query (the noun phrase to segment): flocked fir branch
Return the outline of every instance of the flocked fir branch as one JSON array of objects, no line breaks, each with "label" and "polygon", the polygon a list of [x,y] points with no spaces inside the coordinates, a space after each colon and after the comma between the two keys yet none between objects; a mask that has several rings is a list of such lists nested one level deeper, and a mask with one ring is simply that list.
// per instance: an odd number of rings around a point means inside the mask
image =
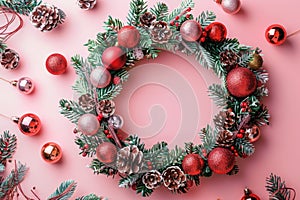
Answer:
[{"label": "flocked fir branch", "polygon": [[143,0],[132,0],[130,3],[130,10],[128,14],[127,21],[128,25],[135,25],[135,26],[139,25],[139,20],[140,16],[146,12],[147,10],[147,5],[145,1]]},{"label": "flocked fir branch", "polygon": [[12,134],[8,132],[10,131],[4,131],[4,132],[0,137],[0,163],[4,165],[5,165],[7,160],[11,158],[12,158],[12,156],[16,150],[17,143],[17,139],[15,135],[16,134]]},{"label": "flocked fir branch", "polygon": [[55,200],[59,199],[62,200],[66,200],[70,198],[72,198],[71,197],[75,191],[77,184],[75,181],[71,180],[67,180],[67,181],[62,182],[59,186],[55,191],[55,192],[51,194],[48,198],[48,200]]},{"label": "flocked fir branch", "polygon": [[[295,199],[296,193],[294,189],[286,186],[286,185],[285,181],[282,180],[280,176],[274,175],[276,174],[271,173],[266,179],[266,189],[269,193],[270,200],[275,200],[279,199],[286,200]],[[291,193],[292,192],[294,193]]]},{"label": "flocked fir branch", "polygon": [[43,2],[40,0],[0,0],[0,6],[4,6],[11,9],[20,14],[27,15],[37,6],[41,4]]}]

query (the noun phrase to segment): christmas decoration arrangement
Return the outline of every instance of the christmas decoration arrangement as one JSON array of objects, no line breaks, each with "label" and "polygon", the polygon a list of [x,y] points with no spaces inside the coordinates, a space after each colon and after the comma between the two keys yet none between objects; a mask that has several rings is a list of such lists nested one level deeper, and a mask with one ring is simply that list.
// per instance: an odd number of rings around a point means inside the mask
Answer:
[{"label": "christmas decoration arrangement", "polygon": [[[164,187],[175,193],[184,193],[194,185],[200,185],[201,177],[209,177],[213,174],[224,174],[233,175],[239,172],[236,158],[247,158],[255,152],[254,142],[260,138],[261,134],[260,127],[269,124],[268,108],[262,103],[262,98],[268,95],[266,84],[268,80],[268,73],[263,67],[263,61],[260,49],[240,44],[237,38],[227,38],[227,27],[220,22],[215,21],[216,17],[213,12],[205,11],[195,18],[191,12],[194,5],[192,0],[184,0],[179,7],[170,12],[166,3],[157,3],[153,8],[149,8],[144,0],[132,0],[126,24],[121,21],[110,16],[104,24],[105,32],[98,33],[96,40],[89,40],[87,44],[89,55],[86,59],[77,54],[71,59],[78,78],[72,88],[79,98],[74,100],[61,99],[60,103],[61,113],[76,125],[74,131],[76,135],[75,142],[80,150],[80,156],[94,158],[89,167],[97,174],[102,174],[113,177],[120,176],[119,187],[131,188],[143,196],[150,196],[157,187]],[[200,131],[201,144],[187,143],[182,147],[177,146],[173,149],[169,149],[166,141],[160,141],[148,149],[137,135],[128,135],[122,131],[122,126],[126,119],[115,113],[117,105],[112,101],[122,90],[122,84],[128,79],[130,70],[141,59],[155,59],[162,50],[182,53],[193,56],[205,68],[213,70],[223,83],[209,86],[209,95],[221,110],[214,118],[213,125],[208,125]]]}]

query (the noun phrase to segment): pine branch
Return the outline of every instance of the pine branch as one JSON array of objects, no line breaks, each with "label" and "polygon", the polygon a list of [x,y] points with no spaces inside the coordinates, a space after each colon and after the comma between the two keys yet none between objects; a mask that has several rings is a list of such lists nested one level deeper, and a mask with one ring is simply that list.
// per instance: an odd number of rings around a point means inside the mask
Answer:
[{"label": "pine branch", "polygon": [[209,51],[208,51],[200,45],[199,46],[199,50],[195,52],[195,58],[203,67],[208,68],[214,68],[213,65],[214,61],[212,56],[211,55]]},{"label": "pine branch", "polygon": [[7,47],[7,46],[4,42],[0,41],[0,53],[2,53]]},{"label": "pine branch", "polygon": [[29,14],[34,8],[42,3],[42,1],[36,0],[0,0],[0,6],[4,6],[11,9],[16,12],[20,14],[26,15],[30,15]]},{"label": "pine branch", "polygon": [[79,106],[79,104],[75,102],[70,100],[66,100],[62,99],[59,103],[61,108],[60,113],[70,120],[73,123],[77,124],[78,121],[81,115],[86,114],[84,110]]},{"label": "pine branch", "polygon": [[118,32],[123,26],[122,20],[121,22],[119,19],[115,19],[111,17],[113,16],[109,16],[107,21],[104,22],[105,26],[104,24],[104,29],[110,34],[114,34]]},{"label": "pine branch", "polygon": [[130,175],[129,175],[121,179],[120,179],[119,183],[119,187],[124,188],[128,188],[132,186],[134,182],[135,183],[140,177],[139,174],[132,174]]},{"label": "pine branch", "polygon": [[108,199],[103,197],[99,197],[94,194],[90,194],[85,196],[83,196],[75,199],[78,200],[108,200]]},{"label": "pine branch", "polygon": [[235,147],[237,151],[239,154],[239,155],[243,156],[245,155],[250,156],[255,153],[255,148],[253,144],[248,141],[247,139],[243,138],[237,138],[235,141]]},{"label": "pine branch", "polygon": [[93,159],[90,165],[89,164],[89,168],[93,170],[94,174],[103,174],[109,176],[113,176],[117,174],[118,172],[119,171],[115,169],[106,165],[98,160],[99,159]]},{"label": "pine branch", "polygon": [[[253,59],[253,52],[249,47],[249,49],[242,51],[240,50],[241,54],[239,57],[238,64],[239,65],[244,67],[248,67],[249,62]],[[240,49],[242,48],[238,48]]]},{"label": "pine branch", "polygon": [[263,106],[260,106],[259,110],[252,116],[251,117],[254,123],[259,126],[269,125],[269,121],[270,115],[268,110],[266,106],[262,105]]},{"label": "pine branch", "polygon": [[194,7],[194,3],[193,0],[184,0],[179,7],[173,10],[169,15],[167,19],[167,23],[168,22],[172,21],[175,17],[180,15],[183,11],[189,8],[193,8]]},{"label": "pine branch", "polygon": [[150,161],[153,169],[159,170],[165,167],[164,164],[165,159],[169,156],[169,150],[166,142],[160,142],[152,146],[152,148],[143,152],[145,162],[146,161]]},{"label": "pine branch", "polygon": [[99,102],[101,100],[105,100],[103,99],[109,100],[114,99],[119,93],[120,95],[120,93],[122,89],[122,85],[120,84],[117,85],[111,84],[110,85],[104,88],[98,88],[96,89],[98,97]]},{"label": "pine branch", "polygon": [[155,7],[150,9],[150,12],[156,16],[156,20],[159,21],[166,21],[166,17],[168,16],[168,6],[164,3],[159,2],[154,6]]},{"label": "pine branch", "polygon": [[141,185],[137,185],[137,190],[135,191],[139,194],[140,192],[143,197],[147,197],[151,195],[153,192],[153,190],[152,189],[148,189],[144,184],[139,184]]},{"label": "pine branch", "polygon": [[258,81],[264,84],[266,84],[268,82],[269,78],[269,74],[266,70],[262,69],[260,70],[255,70],[253,71],[255,74]]},{"label": "pine branch", "polygon": [[1,164],[5,164],[8,158],[9,159],[13,157],[11,156],[15,153],[17,145],[17,139],[15,135],[14,134],[10,134],[9,131],[4,131],[3,135],[0,136],[0,150],[1,154],[0,161]]},{"label": "pine branch", "polygon": [[55,192],[51,194],[48,198],[48,200],[54,200],[58,199],[61,200],[68,200],[73,194],[76,188],[77,184],[75,181],[71,180],[67,180],[67,181],[62,182],[58,188],[57,188]]},{"label": "pine branch", "polygon": [[195,184],[196,186],[200,185],[201,181],[200,183],[200,176],[199,175],[195,176],[187,175],[186,176],[188,180],[192,180]]},{"label": "pine branch", "polygon": [[216,141],[219,135],[217,130],[215,128],[214,132],[211,127],[208,124],[207,127],[201,130],[200,137],[200,138],[202,142],[201,146],[206,150],[206,153],[208,153],[213,149],[216,147]]},{"label": "pine branch", "polygon": [[[102,128],[101,130],[98,131],[98,133],[92,136],[84,135],[86,134],[81,134],[81,135],[76,137],[75,140],[75,144],[77,144],[81,150],[82,149],[86,143],[89,147],[87,151],[84,152],[86,152],[88,157],[91,157],[95,155],[96,154],[96,150],[99,145],[100,144],[104,142],[108,142],[109,141],[103,132]],[[79,153],[82,154],[83,152]]]},{"label": "pine branch", "polygon": [[196,21],[198,21],[202,27],[203,28],[207,26],[213,22],[215,21],[216,17],[216,15],[211,11],[203,11],[196,19]]},{"label": "pine branch", "polygon": [[5,164],[4,166],[1,162],[0,165],[0,173],[4,172],[5,170]]},{"label": "pine branch", "polygon": [[141,36],[140,41],[140,45],[142,49],[147,49],[151,48],[153,42],[152,41],[149,33],[146,29],[142,27],[138,27],[137,29],[139,30]]},{"label": "pine branch", "polygon": [[269,193],[270,197],[273,197],[270,199],[290,199],[290,192],[288,188],[286,187],[285,182],[280,179],[282,178],[278,176],[271,173],[269,177],[266,178],[266,188]]},{"label": "pine branch", "polygon": [[147,3],[143,0],[132,0],[130,3],[130,8],[127,19],[128,22],[126,22],[130,25],[136,26],[139,25],[140,21],[139,19],[141,15],[147,12]]},{"label": "pine branch", "polygon": [[145,144],[141,142],[141,139],[136,135],[130,135],[126,140],[125,142],[128,146],[133,145],[137,146],[140,151],[144,152],[145,150]]},{"label": "pine branch", "polygon": [[214,100],[215,104],[219,107],[226,107],[228,102],[228,93],[226,89],[226,88],[221,85],[217,84],[213,84],[208,87],[209,92],[209,96]]},{"label": "pine branch", "polygon": [[175,148],[171,150],[170,151],[168,157],[167,155],[163,163],[164,168],[168,168],[166,167],[171,166],[181,165],[183,159],[186,154],[185,150],[182,149],[177,146],[175,146]]}]

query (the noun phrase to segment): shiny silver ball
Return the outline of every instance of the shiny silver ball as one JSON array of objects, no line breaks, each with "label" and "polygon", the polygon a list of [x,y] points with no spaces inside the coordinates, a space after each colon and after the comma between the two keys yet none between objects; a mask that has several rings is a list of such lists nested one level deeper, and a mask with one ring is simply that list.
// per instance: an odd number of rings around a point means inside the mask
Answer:
[{"label": "shiny silver ball", "polygon": [[19,91],[25,94],[29,94],[33,92],[34,88],[34,86],[33,82],[30,78],[26,77],[23,77],[19,79],[17,83],[17,87]]},{"label": "shiny silver ball", "polygon": [[108,122],[108,124],[113,126],[114,129],[121,129],[123,125],[124,124],[123,119],[121,116],[117,115],[111,115],[113,116],[109,117]]}]

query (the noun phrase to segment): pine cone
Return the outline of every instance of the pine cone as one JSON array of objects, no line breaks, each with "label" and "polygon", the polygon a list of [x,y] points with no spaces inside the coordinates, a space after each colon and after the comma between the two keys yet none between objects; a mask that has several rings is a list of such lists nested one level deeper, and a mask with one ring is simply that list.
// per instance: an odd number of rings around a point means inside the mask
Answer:
[{"label": "pine cone", "polygon": [[152,170],[148,172],[142,177],[142,181],[145,186],[149,189],[154,189],[160,186],[162,182],[163,179],[160,172],[156,170]]},{"label": "pine cone", "polygon": [[220,130],[224,129],[226,130],[232,128],[232,127],[235,123],[235,114],[230,107],[227,111],[222,111],[215,117],[214,122],[217,127],[219,127]]},{"label": "pine cone", "polygon": [[101,100],[97,105],[96,110],[97,108],[97,114],[103,114],[101,115],[105,118],[108,118],[114,114],[115,110],[115,103],[111,100]]},{"label": "pine cone", "polygon": [[95,0],[77,0],[77,4],[81,9],[85,10],[89,10],[93,8],[94,8],[94,5],[95,7],[97,1]]},{"label": "pine cone", "polygon": [[135,48],[134,50],[133,48],[133,53],[134,57],[136,60],[140,60],[144,58],[144,54],[141,48]]},{"label": "pine cone", "polygon": [[150,35],[151,33],[151,39],[155,42],[161,44],[167,43],[170,38],[171,38],[172,34],[172,32],[168,26],[167,22],[159,21],[158,22],[154,22],[150,28],[151,30]]},{"label": "pine cone", "polygon": [[63,23],[65,16],[64,12],[56,7],[56,6],[46,4],[42,4],[38,6],[37,6],[30,12],[29,17],[30,20],[33,25],[41,31],[45,32],[46,31],[50,31],[56,27],[60,22],[60,24]]},{"label": "pine cone", "polygon": [[164,185],[170,190],[175,191],[179,189],[180,187],[184,187],[186,184],[186,177],[183,171],[177,166],[172,166],[170,167],[169,167],[165,170],[164,170],[162,174]]},{"label": "pine cone", "polygon": [[238,62],[238,55],[234,52],[230,50],[226,50],[220,53],[220,60],[223,67],[225,67],[228,72],[232,69],[235,68]]},{"label": "pine cone", "polygon": [[223,147],[229,148],[230,147],[234,144],[234,135],[231,131],[225,130],[224,130],[220,132],[218,137],[217,142],[218,146]]},{"label": "pine cone", "polygon": [[150,27],[153,21],[156,20],[156,16],[149,12],[148,12],[144,13],[144,14],[140,16],[140,21],[143,26]]},{"label": "pine cone", "polygon": [[83,94],[85,95],[81,95],[79,98],[78,102],[81,107],[87,112],[88,112],[92,111],[95,107],[95,102],[93,98],[92,98],[90,94]]},{"label": "pine cone", "polygon": [[9,69],[13,70],[13,69],[17,68],[17,67],[19,63],[19,58],[20,60],[18,53],[15,51],[11,49],[5,49],[1,54],[1,61],[0,59],[1,66],[5,68],[5,69]]},{"label": "pine cone", "polygon": [[143,153],[139,150],[137,146],[133,145],[134,146],[128,146],[123,148],[118,152],[117,163],[117,168],[120,173],[128,173],[126,174],[138,173],[141,169],[142,167]]}]

